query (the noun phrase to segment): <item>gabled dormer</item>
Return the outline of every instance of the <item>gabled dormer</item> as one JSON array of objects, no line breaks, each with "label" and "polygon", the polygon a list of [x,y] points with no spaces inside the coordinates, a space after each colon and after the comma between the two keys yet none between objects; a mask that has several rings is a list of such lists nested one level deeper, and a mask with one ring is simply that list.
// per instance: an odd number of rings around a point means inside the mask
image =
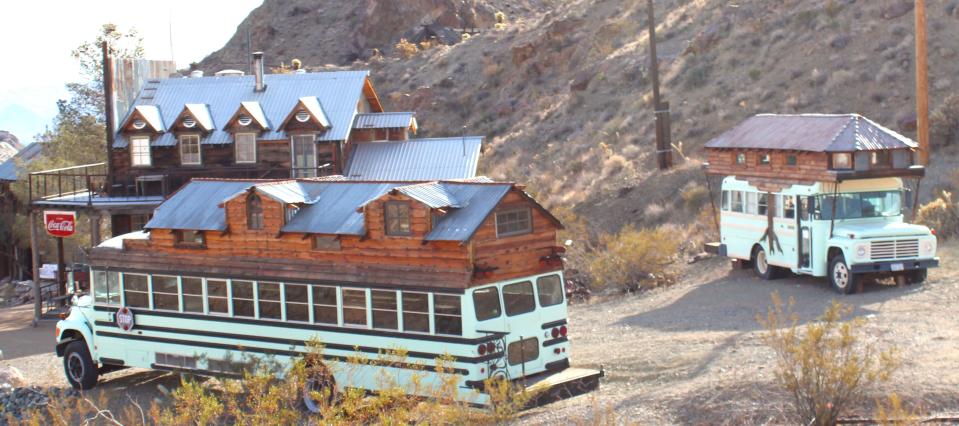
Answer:
[{"label": "gabled dormer", "polygon": [[188,132],[201,133],[205,134],[215,130],[215,128],[209,108],[206,104],[185,104],[183,109],[171,125],[171,130],[175,132]]},{"label": "gabled dormer", "polygon": [[243,101],[231,117],[225,124],[223,129],[232,134],[234,145],[234,160],[236,164],[253,164],[257,162],[257,140],[259,135],[264,132],[270,130],[269,122],[259,102],[253,101]]},{"label": "gabled dormer", "polygon": [[330,123],[320,104],[319,100],[316,96],[300,97],[296,104],[291,110],[281,124],[280,129],[288,132],[303,131],[321,132],[331,127]]},{"label": "gabled dormer", "polygon": [[133,109],[128,117],[120,127],[121,131],[129,141],[130,164],[134,167],[149,167],[153,165],[151,146],[153,140],[166,131],[159,108],[153,105],[138,105]]}]

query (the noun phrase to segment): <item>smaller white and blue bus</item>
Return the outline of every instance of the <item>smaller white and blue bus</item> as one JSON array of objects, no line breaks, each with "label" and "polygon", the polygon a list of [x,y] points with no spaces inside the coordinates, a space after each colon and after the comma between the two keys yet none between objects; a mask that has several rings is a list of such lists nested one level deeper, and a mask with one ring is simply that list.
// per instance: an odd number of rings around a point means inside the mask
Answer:
[{"label": "smaller white and blue bus", "polygon": [[855,291],[860,280],[867,276],[893,276],[907,283],[922,283],[926,278],[928,268],[938,266],[936,236],[928,227],[904,222],[904,212],[911,201],[901,179],[896,177],[846,180],[838,183],[822,182],[789,185],[778,192],[763,191],[746,181],[730,176],[723,179],[720,221],[721,242],[719,248],[719,254],[748,262],[760,278],[767,279],[776,278],[786,271],[819,277],[827,277],[836,291],[845,294]]},{"label": "smaller white and blue bus", "polygon": [[[307,353],[310,339],[318,339],[324,347],[322,355],[334,380],[315,381],[304,392],[305,407],[318,411],[318,401],[311,400],[311,390],[319,390],[317,382],[332,389],[357,388],[375,392],[385,386],[382,376],[390,376],[390,385],[411,385],[410,392],[430,395],[430,384],[440,386],[444,374],[454,374],[457,382],[457,400],[485,406],[490,399],[483,389],[486,378],[498,378],[552,389],[561,385],[566,393],[577,394],[597,388],[602,371],[570,368],[570,332],[562,271],[558,271],[488,284],[457,291],[442,287],[398,288],[315,282],[291,282],[276,279],[205,274],[198,270],[166,275],[117,267],[91,267],[91,293],[76,298],[68,316],[57,324],[56,354],[62,357],[67,381],[78,390],[95,387],[102,373],[128,367],[164,370],[214,376],[237,376],[253,360],[267,358],[284,366]],[[406,352],[403,360],[392,359],[387,355],[398,350]],[[448,370],[439,366],[439,358],[449,356]]]}]

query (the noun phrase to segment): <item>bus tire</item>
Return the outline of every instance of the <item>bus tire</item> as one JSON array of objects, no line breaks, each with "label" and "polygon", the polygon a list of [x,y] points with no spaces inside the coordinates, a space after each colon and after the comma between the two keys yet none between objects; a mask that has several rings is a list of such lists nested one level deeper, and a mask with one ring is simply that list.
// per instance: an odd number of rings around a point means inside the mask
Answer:
[{"label": "bus tire", "polygon": [[908,284],[922,284],[927,278],[927,269],[922,267],[921,269],[917,269],[909,272],[906,278]]},{"label": "bus tire", "polygon": [[316,367],[308,367],[308,371],[307,376],[301,396],[300,403],[302,410],[308,413],[317,414],[321,413],[323,409],[332,405],[335,400],[336,394],[336,388],[335,379],[323,365]]},{"label": "bus tire", "polygon": [[97,366],[91,357],[86,344],[83,340],[77,340],[68,344],[64,350],[63,361],[66,378],[73,388],[80,390],[88,390],[93,388],[97,384],[99,372]]},{"label": "bus tire", "polygon": [[831,259],[829,265],[829,280],[834,289],[841,294],[850,294],[856,291],[860,277],[851,272],[842,254],[838,254]]},{"label": "bus tire", "polygon": [[753,250],[751,261],[753,269],[758,277],[764,280],[770,280],[775,279],[778,275],[778,268],[769,264],[767,255],[762,246],[757,245]]}]

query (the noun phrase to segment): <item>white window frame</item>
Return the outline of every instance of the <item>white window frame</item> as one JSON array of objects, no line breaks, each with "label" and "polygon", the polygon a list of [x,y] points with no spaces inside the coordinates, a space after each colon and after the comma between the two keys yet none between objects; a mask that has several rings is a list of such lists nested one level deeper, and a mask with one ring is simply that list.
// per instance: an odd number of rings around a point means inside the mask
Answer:
[{"label": "white window frame", "polygon": [[[236,133],[234,137],[234,141],[235,161],[238,164],[253,164],[257,162],[257,146],[256,133],[250,133],[244,132],[242,133]],[[245,137],[248,136],[252,138],[252,160],[240,160],[240,146],[241,137]]]},{"label": "white window frame", "polygon": [[[311,133],[309,134],[296,134],[290,136],[291,165],[292,173],[293,177],[313,177],[317,176],[317,157],[316,136]],[[312,150],[312,154],[313,162],[311,170],[306,170],[297,166],[296,159],[297,155],[296,146],[296,138],[310,138],[310,146]]]},{"label": "white window frame", "polygon": [[[152,166],[152,154],[150,144],[150,138],[145,136],[138,136],[134,137],[131,137],[129,142],[130,148],[131,165],[135,167],[148,167]],[[145,158],[146,162],[141,161]],[[145,149],[145,157],[143,152]]]},{"label": "white window frame", "polygon": [[[202,165],[202,152],[200,140],[200,135],[196,134],[186,134],[178,136],[179,141],[180,157],[181,165]],[[197,150],[196,155],[196,162],[186,160],[186,153],[184,153],[184,147],[187,145],[183,142],[186,140],[195,140]]]}]

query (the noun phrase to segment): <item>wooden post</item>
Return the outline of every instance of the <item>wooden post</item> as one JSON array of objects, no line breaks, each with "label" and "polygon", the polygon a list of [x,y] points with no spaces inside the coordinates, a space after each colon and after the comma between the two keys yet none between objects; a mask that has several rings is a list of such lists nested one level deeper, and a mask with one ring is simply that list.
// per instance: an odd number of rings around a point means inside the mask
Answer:
[{"label": "wooden post", "polygon": [[101,218],[101,214],[98,210],[93,210],[89,215],[91,230],[91,248],[97,246],[100,242],[101,238],[100,233]]},{"label": "wooden post", "polygon": [[57,244],[58,268],[57,272],[58,290],[58,295],[63,296],[67,294],[66,284],[65,263],[64,252],[63,237],[57,237]]},{"label": "wooden post", "polygon": [[42,305],[40,288],[39,269],[39,247],[36,226],[36,215],[34,211],[30,210],[28,214],[29,219],[30,235],[32,271],[34,286],[33,290],[34,300],[34,314],[33,327],[37,325],[41,317],[42,311]]},{"label": "wooden post", "polygon": [[929,156],[929,116],[928,93],[928,68],[926,48],[926,33],[925,0],[915,0],[915,7],[914,12],[915,16],[916,48],[916,92],[917,114],[917,132],[919,148],[919,164],[924,166],[928,164]]},{"label": "wooden post", "polygon": [[656,127],[656,151],[657,163],[660,170],[665,170],[671,167],[671,150],[669,116],[669,108],[668,103],[664,105],[661,101],[660,94],[660,87],[658,67],[658,58],[656,49],[655,22],[653,0],[647,0],[648,27],[649,37],[650,63],[650,74],[652,82],[653,98],[653,105]]}]

